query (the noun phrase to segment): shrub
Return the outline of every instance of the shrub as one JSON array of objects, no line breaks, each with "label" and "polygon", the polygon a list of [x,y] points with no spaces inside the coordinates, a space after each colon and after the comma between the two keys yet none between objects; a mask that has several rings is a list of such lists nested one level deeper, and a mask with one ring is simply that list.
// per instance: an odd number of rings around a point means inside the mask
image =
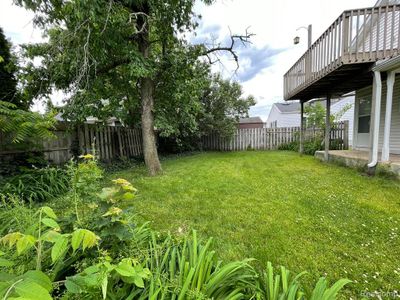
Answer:
[{"label": "shrub", "polygon": [[281,144],[278,148],[278,150],[289,151],[293,151],[298,152],[299,150],[299,143],[298,141],[288,142],[290,143]]}]

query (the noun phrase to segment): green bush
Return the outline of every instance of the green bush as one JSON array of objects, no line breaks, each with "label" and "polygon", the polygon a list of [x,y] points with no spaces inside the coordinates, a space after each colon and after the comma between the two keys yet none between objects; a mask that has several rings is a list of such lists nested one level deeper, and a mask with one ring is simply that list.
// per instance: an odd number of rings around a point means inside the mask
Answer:
[{"label": "green bush", "polygon": [[[304,151],[303,153],[307,155],[314,155],[316,151],[319,151],[324,150],[324,142],[322,138],[320,138],[316,139],[308,140],[304,141]],[[299,150],[299,143],[298,141],[294,141],[292,142],[283,144],[278,147],[278,150],[293,151],[298,152]],[[330,147],[331,150],[339,150],[342,144],[342,140],[338,139],[333,139],[335,140],[331,140]]]},{"label": "green bush", "polygon": [[19,198],[26,201],[41,202],[58,197],[68,192],[70,179],[65,169],[53,167],[47,167],[47,168],[27,170],[23,173],[5,180],[2,187],[0,189],[0,193],[6,195],[18,195]]},{"label": "green bush", "polygon": [[278,150],[287,151],[293,151],[298,152],[299,150],[299,142],[295,141],[283,144],[281,144],[278,148]]}]

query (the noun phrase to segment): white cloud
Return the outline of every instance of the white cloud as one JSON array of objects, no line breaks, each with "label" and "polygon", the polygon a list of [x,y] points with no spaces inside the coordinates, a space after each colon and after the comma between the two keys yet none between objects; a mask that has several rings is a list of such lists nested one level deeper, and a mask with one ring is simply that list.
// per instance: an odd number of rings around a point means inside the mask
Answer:
[{"label": "white cloud", "polygon": [[[296,61],[303,54],[307,47],[307,32],[303,30],[296,32],[297,27],[313,24],[313,41],[317,39],[340,14],[346,9],[369,7],[375,5],[375,0],[280,0],[276,1],[266,0],[220,0],[211,6],[206,6],[198,1],[196,5],[196,12],[202,15],[198,34],[194,41],[201,42],[213,35],[222,39],[229,37],[229,28],[234,33],[242,33],[250,26],[249,31],[256,34],[252,39],[253,45],[245,50],[239,51],[242,55],[241,68],[236,79],[242,79],[245,93],[254,95],[258,102],[257,107],[252,109],[252,113],[256,112],[263,116],[267,115],[272,103],[283,100],[283,75]],[[33,28],[32,20],[33,15],[22,8],[12,5],[12,0],[0,0],[0,25],[5,31],[6,36],[10,38],[14,44],[36,42],[42,39],[39,30]],[[222,59],[226,67],[214,66],[214,70],[221,70],[226,74],[232,74],[236,66],[229,56]],[[293,39],[298,34],[301,39],[300,44],[293,46]],[[277,54],[271,55],[271,52],[277,49],[285,50]],[[265,58],[261,55],[265,49]]]},{"label": "white cloud", "polygon": [[33,13],[26,10],[25,9],[12,4],[12,0],[0,0],[0,25],[4,30],[7,37],[12,40],[13,44],[31,43],[41,41],[42,37],[40,30],[39,30],[33,26]]},{"label": "white cloud", "polygon": [[[233,33],[242,33],[250,26],[249,31],[256,34],[252,39],[253,45],[251,50],[256,51],[263,49],[286,49],[282,52],[270,58],[271,65],[262,60],[258,61],[258,73],[248,81],[243,82],[245,93],[255,95],[257,101],[257,107],[251,110],[252,116],[256,113],[264,117],[268,115],[272,103],[283,100],[283,75],[307,49],[307,30],[296,31],[297,28],[313,24],[313,41],[315,41],[343,11],[348,9],[369,7],[375,5],[375,0],[290,0],[271,1],[267,0],[221,0],[211,6],[197,5],[197,12],[203,16],[201,26],[218,26],[220,38],[229,35],[229,27]],[[251,64],[247,55],[241,63],[241,74],[251,71]],[[293,45],[293,39],[296,35],[300,36],[301,42],[297,46]],[[239,79],[247,79],[246,76],[238,76]],[[230,73],[235,69],[230,64]],[[265,57],[268,57],[268,51],[265,51]],[[257,60],[256,65],[252,67],[257,67]]]}]

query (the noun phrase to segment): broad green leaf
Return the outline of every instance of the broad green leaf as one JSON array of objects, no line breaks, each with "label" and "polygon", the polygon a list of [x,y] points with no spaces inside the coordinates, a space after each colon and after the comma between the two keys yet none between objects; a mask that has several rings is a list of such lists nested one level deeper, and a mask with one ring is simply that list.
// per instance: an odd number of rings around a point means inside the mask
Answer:
[{"label": "broad green leaf", "polygon": [[17,241],[24,235],[19,232],[12,232],[14,233],[10,233],[1,238],[0,241],[5,245],[7,243],[10,248],[14,246],[17,242]]},{"label": "broad green leaf", "polygon": [[142,288],[144,288],[144,283],[143,278],[137,275],[135,276],[134,277],[134,283],[137,287]]},{"label": "broad green leaf", "polygon": [[43,208],[42,206],[42,211],[49,217],[56,220],[57,218],[56,214],[54,213],[53,209],[49,208],[51,207],[45,206]]},{"label": "broad green leaf", "polygon": [[83,292],[83,288],[81,284],[82,284],[81,280],[81,276],[77,275],[78,276],[68,277],[67,278],[65,283],[66,289],[67,287],[68,292],[75,294],[79,294],[79,293]]},{"label": "broad green leaf", "polygon": [[122,260],[117,266],[115,270],[122,276],[129,277],[133,276],[136,274],[135,270],[131,264],[132,263],[127,260]]},{"label": "broad green leaf", "polygon": [[86,248],[90,248],[96,245],[97,243],[98,237],[92,232],[88,230],[85,230],[85,234],[83,240],[83,252]]},{"label": "broad green leaf", "polygon": [[47,290],[40,285],[33,281],[28,279],[24,280],[23,279],[20,283],[16,284],[14,288],[16,293],[23,298],[34,300],[52,300],[52,298]]},{"label": "broad green leaf", "polygon": [[73,250],[74,251],[76,251],[82,243],[83,252],[86,248],[91,248],[97,244],[98,237],[91,231],[84,229],[78,229],[73,232],[72,236],[71,243]]},{"label": "broad green leaf", "polygon": [[51,253],[52,262],[54,263],[65,253],[68,248],[68,238],[64,236],[60,236],[55,243],[52,248]]},{"label": "broad green leaf", "polygon": [[118,189],[116,188],[103,188],[101,193],[98,194],[99,197],[104,200],[107,199],[112,196],[118,192]]},{"label": "broad green leaf", "polygon": [[51,291],[52,289],[52,283],[49,277],[44,273],[40,271],[36,270],[29,270],[31,271],[27,271],[23,276],[25,278],[26,278],[35,282],[41,286],[48,291]]},{"label": "broad green leaf", "polygon": [[125,185],[121,187],[123,188],[122,189],[126,191],[136,192],[138,190],[131,185]]},{"label": "broad green leaf", "polygon": [[78,249],[83,240],[85,233],[83,229],[78,229],[73,232],[71,240],[71,245],[74,252]]},{"label": "broad green leaf", "polygon": [[58,232],[53,230],[49,230],[41,236],[41,240],[51,242],[53,243],[62,235]]},{"label": "broad green leaf", "polygon": [[129,200],[133,200],[135,198],[135,194],[134,194],[130,192],[127,192],[123,194],[123,199],[129,201]]},{"label": "broad green leaf", "polygon": [[18,241],[16,245],[18,255],[30,249],[35,244],[36,240],[36,238],[30,235],[23,235]]},{"label": "broad green leaf", "polygon": [[14,262],[3,258],[0,258],[0,267],[9,267],[14,265]]},{"label": "broad green leaf", "polygon": [[56,230],[60,230],[60,227],[58,223],[54,220],[50,218],[43,218],[42,221],[43,224],[47,226]]}]

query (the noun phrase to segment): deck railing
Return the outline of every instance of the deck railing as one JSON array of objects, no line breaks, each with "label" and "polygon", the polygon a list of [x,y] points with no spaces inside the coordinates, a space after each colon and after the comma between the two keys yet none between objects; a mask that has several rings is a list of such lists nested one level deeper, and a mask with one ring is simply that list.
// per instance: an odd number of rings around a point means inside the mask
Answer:
[{"label": "deck railing", "polygon": [[400,32],[399,28],[400,20],[400,5],[389,5],[379,7],[351,10],[346,11],[336,19],[333,23],[289,70],[284,76],[284,95],[285,99],[289,99],[297,94],[297,93],[344,64],[348,64],[372,62],[399,54],[400,44]]}]

